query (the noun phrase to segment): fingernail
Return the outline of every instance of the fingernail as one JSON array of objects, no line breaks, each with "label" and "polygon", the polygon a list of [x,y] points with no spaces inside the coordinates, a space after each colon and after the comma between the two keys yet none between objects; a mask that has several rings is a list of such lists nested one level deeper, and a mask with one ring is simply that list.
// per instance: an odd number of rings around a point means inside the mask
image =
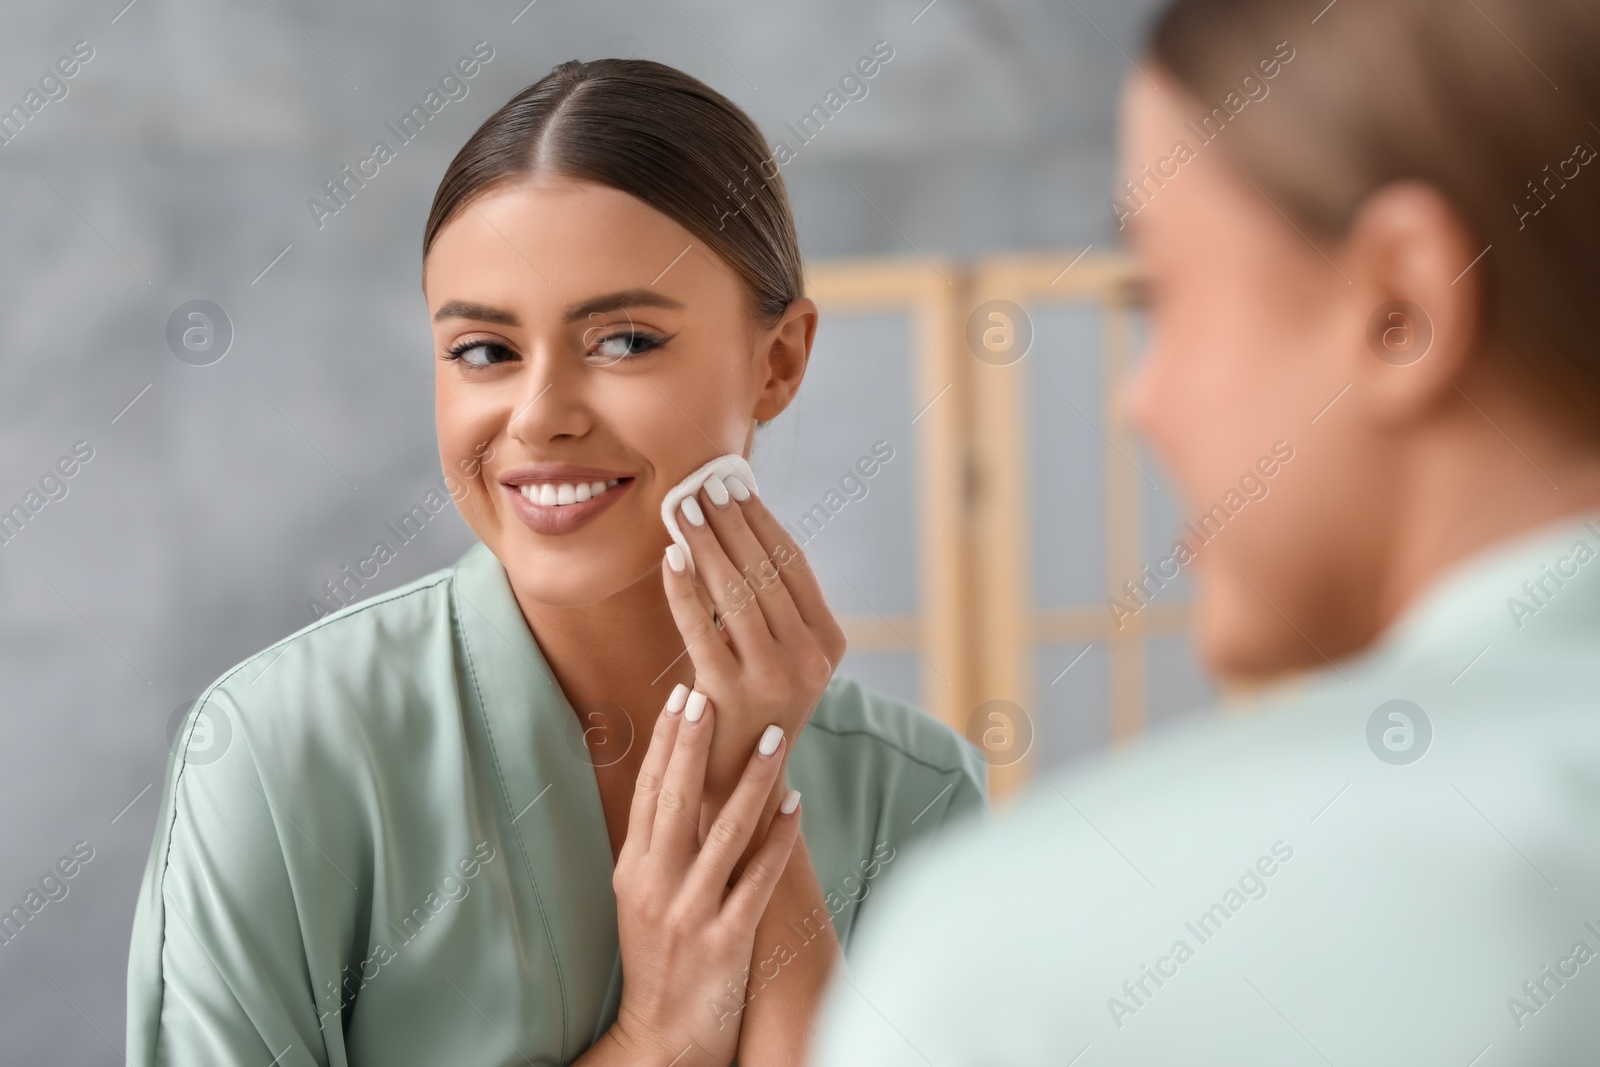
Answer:
[{"label": "fingernail", "polygon": [[665,710],[668,715],[675,715],[683,710],[688,699],[690,691],[688,687],[680,683],[675,686],[667,701]]},{"label": "fingernail", "polygon": [[696,528],[705,525],[705,518],[702,510],[692,497],[686,497],[682,502],[680,510],[687,521]]},{"label": "fingernail", "polygon": [[763,756],[771,756],[778,748],[784,736],[782,729],[776,724],[771,724],[765,729],[758,742],[758,752]]},{"label": "fingernail", "polygon": [[698,722],[703,714],[708,700],[707,695],[695,689],[688,695],[684,715],[686,721],[693,723]]},{"label": "fingernail", "polygon": [[685,572],[686,566],[686,556],[681,547],[674,543],[668,546],[666,550],[666,557],[669,567],[676,573],[681,574]]},{"label": "fingernail", "polygon": [[741,479],[735,476],[730,476],[726,481],[726,486],[733,499],[742,502],[750,498],[751,492]]},{"label": "fingernail", "polygon": [[704,488],[713,505],[719,508],[726,507],[730,500],[730,490],[721,478],[713,475],[704,483]]},{"label": "fingernail", "polygon": [[779,810],[786,815],[791,814],[798,807],[801,795],[799,790],[791,788],[785,795],[780,803]]}]

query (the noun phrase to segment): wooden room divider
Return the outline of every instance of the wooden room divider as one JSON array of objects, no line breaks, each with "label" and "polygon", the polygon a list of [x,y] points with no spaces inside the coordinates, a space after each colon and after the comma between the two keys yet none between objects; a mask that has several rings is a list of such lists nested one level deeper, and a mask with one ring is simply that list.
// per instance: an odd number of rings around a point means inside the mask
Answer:
[{"label": "wooden room divider", "polygon": [[1114,743],[1140,734],[1146,722],[1146,643],[1153,637],[1184,633],[1190,606],[1182,601],[1152,603],[1132,616],[1116,619],[1104,601],[1042,606],[1034,594],[1033,494],[1060,491],[1047,472],[1035,471],[1029,394],[1047,386],[1029,373],[1040,357],[1033,319],[1056,306],[1088,309],[1099,321],[1099,396],[1062,399],[1102,440],[1102,498],[1093,502],[1103,524],[1105,598],[1120,596],[1122,583],[1140,572],[1146,549],[1138,445],[1119,410],[1116,390],[1135,356],[1139,295],[1129,260],[1084,249],[1051,254],[994,256],[968,262],[911,259],[821,262],[808,267],[808,289],[826,316],[841,312],[891,312],[908,317],[914,372],[908,399],[917,450],[915,530],[920,611],[910,616],[856,614],[841,618],[853,650],[916,650],[920,659],[921,701],[928,711],[967,735],[989,762],[992,798],[1001,802],[1029,777],[1037,763],[1038,704],[1036,654],[1043,645],[1079,643],[1104,645],[1108,659],[1107,736]]}]

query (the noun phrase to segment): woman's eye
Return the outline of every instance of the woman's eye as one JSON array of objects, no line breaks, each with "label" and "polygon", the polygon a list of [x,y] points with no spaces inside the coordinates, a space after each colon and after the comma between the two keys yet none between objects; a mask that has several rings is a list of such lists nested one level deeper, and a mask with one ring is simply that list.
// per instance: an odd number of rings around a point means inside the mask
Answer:
[{"label": "woman's eye", "polygon": [[602,339],[596,344],[593,353],[594,359],[599,362],[610,363],[630,358],[641,354],[657,347],[663,342],[651,335],[632,330],[627,330]]},{"label": "woman's eye", "polygon": [[485,366],[514,359],[516,355],[504,346],[495,343],[479,341],[460,345],[450,351],[450,358],[474,366]]}]

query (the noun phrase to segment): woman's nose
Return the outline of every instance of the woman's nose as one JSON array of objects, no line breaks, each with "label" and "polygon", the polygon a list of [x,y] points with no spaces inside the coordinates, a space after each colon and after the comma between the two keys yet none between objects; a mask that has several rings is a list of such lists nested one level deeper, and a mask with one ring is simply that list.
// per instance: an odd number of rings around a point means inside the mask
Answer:
[{"label": "woman's nose", "polygon": [[523,376],[507,426],[510,435],[531,445],[566,436],[582,436],[593,425],[584,394],[581,369],[569,366],[570,360],[564,353],[539,353],[528,358],[529,373]]}]

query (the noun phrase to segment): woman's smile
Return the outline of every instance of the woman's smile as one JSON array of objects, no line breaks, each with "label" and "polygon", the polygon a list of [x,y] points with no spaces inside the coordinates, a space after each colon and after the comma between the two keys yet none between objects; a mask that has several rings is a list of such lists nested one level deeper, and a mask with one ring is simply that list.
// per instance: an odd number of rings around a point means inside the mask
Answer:
[{"label": "woman's smile", "polygon": [[507,493],[514,511],[536,533],[554,535],[570,533],[586,525],[622,497],[634,482],[634,477],[622,472],[575,465],[535,465],[517,468],[501,476],[500,482]]}]

